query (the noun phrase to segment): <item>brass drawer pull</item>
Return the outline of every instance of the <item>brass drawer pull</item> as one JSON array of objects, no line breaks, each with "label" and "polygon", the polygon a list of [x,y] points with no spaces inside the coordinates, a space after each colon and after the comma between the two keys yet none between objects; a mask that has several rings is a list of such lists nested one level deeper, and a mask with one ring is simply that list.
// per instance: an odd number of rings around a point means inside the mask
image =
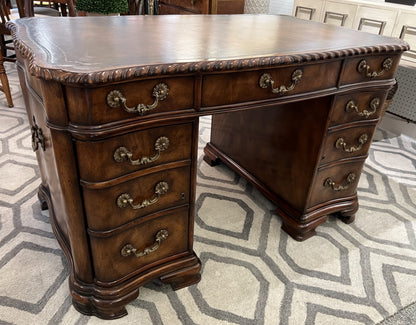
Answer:
[{"label": "brass drawer pull", "polygon": [[148,255],[153,252],[157,250],[160,246],[161,242],[167,239],[169,234],[167,230],[163,229],[157,232],[155,236],[155,242],[152,246],[144,248],[143,251],[137,252],[137,250],[132,244],[128,244],[123,247],[120,252],[123,257],[126,257],[132,254],[133,254],[137,257],[140,257]]},{"label": "brass drawer pull", "polygon": [[33,125],[31,128],[32,143],[32,147],[33,151],[35,151],[39,148],[39,144],[42,148],[44,152],[45,150],[45,140],[42,129],[36,124],[36,121],[34,115],[33,118]]},{"label": "brass drawer pull", "polygon": [[112,108],[117,108],[122,106],[125,111],[129,113],[138,113],[139,115],[143,115],[148,112],[154,110],[158,105],[159,101],[165,100],[169,93],[169,88],[167,84],[163,83],[158,83],[153,89],[152,95],[155,99],[154,103],[150,105],[142,104],[138,104],[134,107],[128,107],[126,104],[127,99],[124,96],[119,90],[113,90],[108,93],[107,98],[107,104]]},{"label": "brass drawer pull", "polygon": [[372,110],[367,110],[365,109],[360,112],[356,103],[352,100],[349,101],[346,105],[345,110],[346,112],[350,112],[355,111],[360,116],[367,118],[375,113],[378,108],[379,108],[380,104],[380,99],[378,98],[373,98],[370,103],[370,109]]},{"label": "brass drawer pull", "polygon": [[337,149],[341,149],[346,152],[351,153],[356,152],[362,149],[362,147],[368,140],[368,136],[367,134],[363,134],[358,138],[358,143],[360,144],[356,146],[352,146],[349,148],[347,148],[347,143],[346,143],[344,138],[341,137],[336,140],[335,146]]},{"label": "brass drawer pull", "polygon": [[382,63],[382,68],[379,72],[371,71],[371,68],[364,59],[360,61],[357,68],[358,72],[362,73],[363,74],[368,78],[373,78],[378,77],[382,75],[387,71],[391,69],[393,65],[393,59],[391,58],[386,58]]},{"label": "brass drawer pull", "polygon": [[168,138],[163,136],[157,139],[154,145],[156,152],[155,156],[149,157],[143,157],[136,160],[132,159],[133,154],[125,147],[123,146],[116,149],[113,155],[114,160],[117,162],[122,162],[128,160],[130,164],[135,166],[138,165],[145,165],[156,161],[160,157],[160,153],[168,148],[170,142]]},{"label": "brass drawer pull", "polygon": [[166,194],[168,191],[169,187],[167,182],[162,181],[156,184],[154,194],[155,194],[154,198],[150,199],[146,199],[142,201],[142,202],[138,204],[134,204],[131,195],[127,193],[120,194],[117,199],[117,206],[120,208],[125,208],[129,206],[133,209],[135,210],[144,208],[157,202],[158,201],[160,196]]},{"label": "brass drawer pull", "polygon": [[291,78],[291,84],[288,86],[283,85],[276,87],[278,88],[273,88],[274,84],[274,80],[273,80],[271,75],[267,73],[262,74],[259,80],[259,86],[264,89],[269,87],[269,85],[271,89],[273,94],[281,95],[286,93],[294,89],[296,85],[300,82],[303,75],[303,73],[301,69],[297,69],[292,73]]},{"label": "brass drawer pull", "polygon": [[349,173],[346,178],[344,182],[344,185],[336,185],[336,184],[331,178],[327,178],[324,182],[324,187],[330,187],[335,191],[340,191],[348,189],[349,185],[355,182],[356,176],[354,173]]}]

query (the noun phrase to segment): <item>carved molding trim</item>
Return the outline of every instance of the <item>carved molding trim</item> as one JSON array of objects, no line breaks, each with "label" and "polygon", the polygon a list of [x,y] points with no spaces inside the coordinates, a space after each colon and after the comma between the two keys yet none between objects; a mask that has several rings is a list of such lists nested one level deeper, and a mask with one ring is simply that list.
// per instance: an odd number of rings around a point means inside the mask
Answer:
[{"label": "carved molding trim", "polygon": [[[132,79],[140,77],[182,74],[202,72],[225,71],[236,71],[241,69],[254,68],[265,68],[318,61],[352,56],[366,54],[384,54],[399,53],[409,49],[409,45],[404,41],[399,45],[389,45],[354,48],[350,49],[329,51],[317,53],[306,53],[295,55],[289,55],[227,60],[205,61],[170,64],[149,65],[86,73],[81,73],[71,72],[60,69],[53,69],[40,67],[35,62],[35,57],[29,48],[20,39],[14,42],[16,52],[19,52],[20,56],[29,60],[29,70],[32,75],[47,80],[54,80],[62,83],[79,84],[100,84]],[[5,25],[10,29],[14,40],[17,33],[17,27],[13,22],[9,22]]]}]

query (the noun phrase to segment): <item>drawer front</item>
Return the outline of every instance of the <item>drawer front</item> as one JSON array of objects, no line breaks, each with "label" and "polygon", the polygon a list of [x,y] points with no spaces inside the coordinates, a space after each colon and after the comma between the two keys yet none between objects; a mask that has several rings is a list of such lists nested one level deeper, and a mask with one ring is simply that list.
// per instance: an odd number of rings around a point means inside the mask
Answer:
[{"label": "drawer front", "polygon": [[104,189],[98,189],[84,188],[84,197],[87,220],[89,228],[95,230],[108,230],[140,217],[168,208],[189,203],[190,191],[190,166],[173,169],[151,174],[141,177]]},{"label": "drawer front", "polygon": [[353,58],[345,60],[345,66],[342,73],[340,83],[342,85],[364,82],[373,80],[390,79],[394,77],[396,69],[400,61],[400,57],[396,55],[369,56],[358,58]]},{"label": "drawer front", "polygon": [[104,181],[145,168],[176,161],[181,160],[191,159],[192,135],[192,123],[174,125],[161,127],[135,132],[101,141],[91,142],[76,141],[76,147],[79,164],[80,178],[85,181],[92,182]]},{"label": "drawer front", "polygon": [[358,127],[344,128],[342,130],[332,131],[328,132],[325,145],[322,153],[321,164],[330,162],[336,160],[366,155],[371,143],[371,141],[376,125],[374,123],[371,125],[362,126]]},{"label": "drawer front", "polygon": [[339,26],[343,26],[348,28],[352,28],[353,23],[353,19],[357,10],[357,6],[352,4],[343,3],[328,1],[326,1],[323,14],[323,22],[326,23],[335,25]]},{"label": "drawer front", "polygon": [[357,92],[336,96],[334,101],[330,124],[331,126],[356,121],[361,121],[378,119],[385,109],[384,105],[385,99],[387,95],[387,91],[370,91],[366,92]]},{"label": "drawer front", "polygon": [[121,120],[143,117],[150,115],[165,114],[176,111],[193,108],[194,94],[194,81],[193,77],[170,78],[156,79],[116,84],[95,88],[86,89],[70,87],[66,87],[68,108],[70,121],[74,124],[83,125],[96,125]]},{"label": "drawer front", "polygon": [[331,167],[319,169],[312,186],[311,195],[308,206],[312,207],[318,204],[333,200],[352,196],[356,194],[356,189],[359,179],[364,161],[364,160],[355,161],[336,165]]},{"label": "drawer front", "polygon": [[[94,269],[96,279],[101,282],[112,282],[132,274],[143,272],[147,268],[153,267],[166,261],[173,256],[188,251],[188,245],[189,228],[188,223],[188,209],[182,209],[182,210],[160,216],[109,236],[103,237],[97,236],[90,232],[90,238]],[[132,250],[138,255],[147,248],[154,249],[147,255],[136,257]],[[160,245],[156,250],[157,240],[160,240]]]},{"label": "drawer front", "polygon": [[[221,105],[225,105],[258,100],[278,98],[284,96],[294,95],[298,93],[335,87],[340,69],[341,65],[340,61],[335,61],[328,64],[305,65],[301,67],[297,66],[237,73],[231,73],[211,74],[203,77],[202,92],[202,106],[205,107]],[[323,79],[319,76],[325,76]]]}]

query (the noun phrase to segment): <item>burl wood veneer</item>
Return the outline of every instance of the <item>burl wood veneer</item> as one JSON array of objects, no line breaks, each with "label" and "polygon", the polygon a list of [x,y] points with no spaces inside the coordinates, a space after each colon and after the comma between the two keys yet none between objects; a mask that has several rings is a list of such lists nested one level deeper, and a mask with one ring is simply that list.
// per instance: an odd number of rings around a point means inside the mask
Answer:
[{"label": "burl wood veneer", "polygon": [[211,142],[205,147],[206,160],[211,163],[223,162],[244,176],[276,204],[285,230],[297,240],[308,238],[329,213],[339,213],[345,221],[352,221],[358,206],[356,188],[374,130],[392,96],[387,95],[395,84],[394,75],[402,53],[409,46],[401,40],[368,34],[288,17],[256,15],[200,16],[143,16],[52,18],[30,18],[9,23],[16,47],[19,75],[32,132],[32,143],[37,155],[42,181],[38,194],[43,208],[49,208],[53,230],[71,265],[70,288],[74,306],[83,313],[109,319],[126,315],[125,305],[136,298],[142,285],[157,278],[176,289],[199,282],[201,264],[193,249],[198,130],[198,116],[214,114]]}]

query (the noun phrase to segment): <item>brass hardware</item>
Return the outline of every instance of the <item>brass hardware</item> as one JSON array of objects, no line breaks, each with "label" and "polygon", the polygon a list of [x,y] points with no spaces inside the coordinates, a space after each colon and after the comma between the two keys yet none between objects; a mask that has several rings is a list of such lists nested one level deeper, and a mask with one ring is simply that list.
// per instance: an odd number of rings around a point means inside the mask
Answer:
[{"label": "brass hardware", "polygon": [[152,95],[155,99],[154,103],[150,105],[143,104],[139,104],[134,107],[129,107],[125,104],[127,100],[121,92],[122,91],[114,90],[110,91],[107,96],[107,104],[112,108],[117,108],[122,106],[125,111],[129,113],[138,113],[139,115],[143,115],[148,112],[154,110],[158,105],[159,101],[165,100],[169,93],[169,88],[167,84],[163,83],[159,83],[153,88]]},{"label": "brass hardware", "polygon": [[387,71],[391,69],[393,65],[393,59],[391,58],[386,58],[382,63],[381,70],[378,72],[374,72],[376,71],[371,72],[371,68],[364,59],[360,61],[357,67],[358,72],[362,73],[368,78],[373,78],[378,77],[382,75]]},{"label": "brass hardware", "polygon": [[301,69],[297,69],[292,73],[291,77],[291,81],[292,83],[288,86],[283,85],[276,87],[278,88],[273,88],[274,84],[274,80],[272,78],[270,74],[266,73],[262,74],[259,80],[259,86],[264,89],[269,87],[269,85],[272,90],[272,93],[275,94],[281,95],[286,93],[294,89],[296,85],[300,82],[303,75],[303,73]]},{"label": "brass hardware", "polygon": [[117,206],[120,208],[125,208],[129,206],[133,209],[135,210],[144,208],[155,203],[159,200],[160,196],[165,194],[168,192],[169,188],[168,183],[163,181],[160,182],[155,185],[155,192],[154,190],[155,197],[151,199],[146,199],[142,201],[142,202],[138,204],[134,204],[131,195],[127,193],[120,194],[117,199]]},{"label": "brass hardware", "polygon": [[346,152],[351,153],[355,152],[362,149],[362,147],[368,140],[368,136],[367,134],[363,134],[359,137],[358,141],[359,145],[357,146],[352,146],[349,148],[347,148],[347,144],[344,139],[342,137],[337,139],[335,145],[335,146],[337,149],[341,149]]},{"label": "brass hardware", "polygon": [[39,144],[42,148],[44,152],[45,150],[45,138],[42,130],[36,123],[35,117],[33,115],[33,126],[31,127],[32,143],[32,147],[33,151],[35,151],[39,148]]},{"label": "brass hardware", "polygon": [[367,118],[375,113],[378,108],[379,108],[380,104],[380,99],[378,98],[373,98],[370,102],[370,106],[371,110],[367,110],[365,109],[360,112],[358,107],[356,103],[352,100],[348,101],[346,105],[345,110],[346,112],[350,112],[354,111],[360,116]]},{"label": "brass hardware", "polygon": [[157,139],[154,145],[155,151],[156,149],[156,154],[152,157],[143,157],[136,160],[132,160],[133,155],[127,148],[123,146],[116,149],[113,155],[114,160],[117,162],[122,162],[128,160],[131,165],[145,165],[156,161],[160,157],[160,153],[168,148],[170,142],[168,138],[163,136]]},{"label": "brass hardware", "polygon": [[354,173],[349,173],[346,178],[344,182],[344,185],[336,185],[336,184],[331,178],[327,178],[324,182],[324,187],[330,187],[335,191],[340,191],[348,189],[349,185],[355,182],[356,176]]},{"label": "brass hardware", "polygon": [[155,242],[152,246],[144,248],[143,251],[137,252],[137,250],[132,244],[128,244],[123,247],[120,252],[123,257],[126,257],[132,254],[133,254],[137,257],[140,257],[148,255],[153,252],[157,250],[160,246],[161,242],[167,239],[169,235],[168,231],[164,229],[162,229],[157,232],[155,236]]}]

